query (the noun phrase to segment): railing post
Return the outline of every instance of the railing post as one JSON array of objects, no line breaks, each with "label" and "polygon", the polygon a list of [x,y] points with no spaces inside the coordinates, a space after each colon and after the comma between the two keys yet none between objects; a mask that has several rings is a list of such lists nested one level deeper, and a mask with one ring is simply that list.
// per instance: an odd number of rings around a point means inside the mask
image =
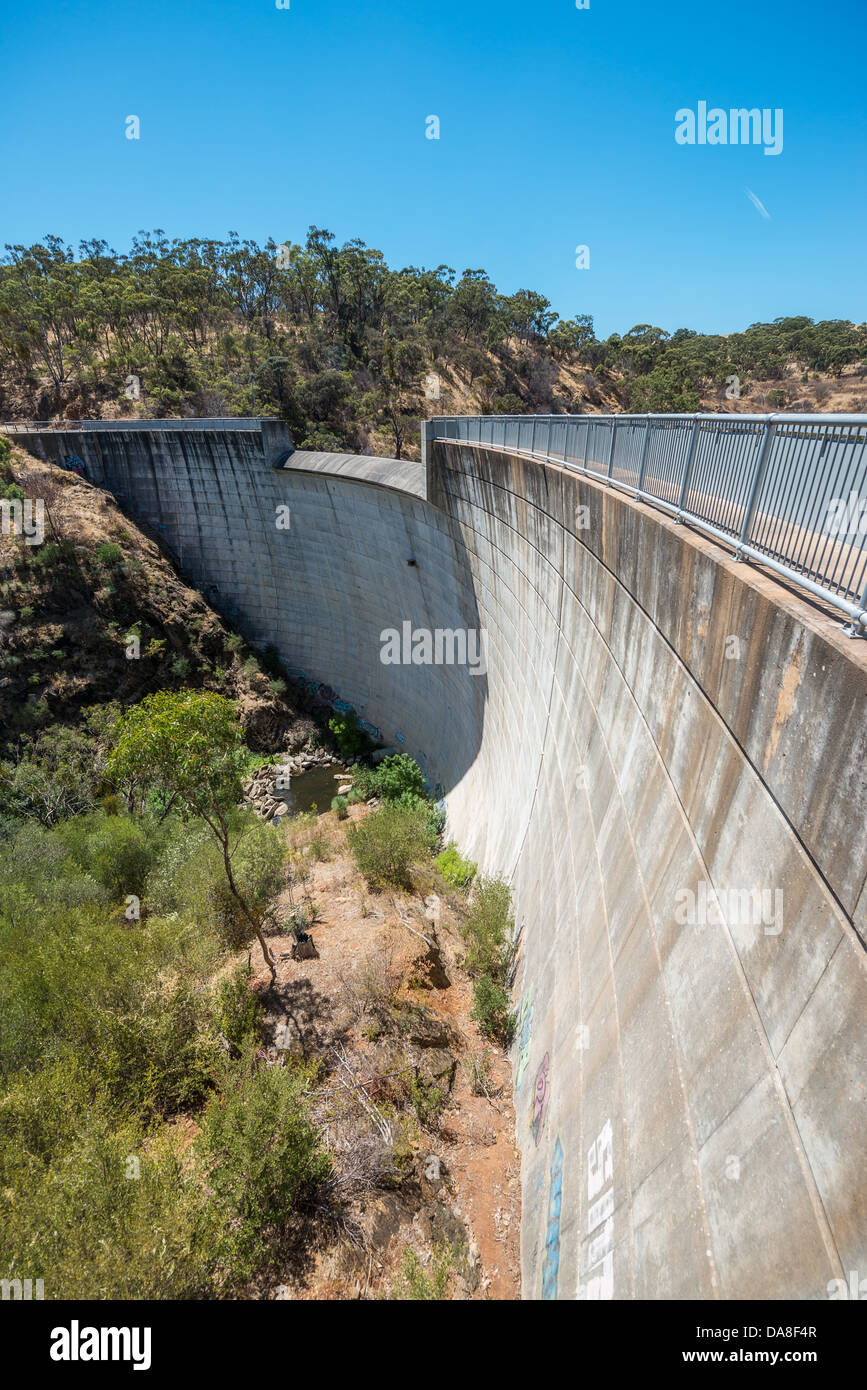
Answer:
[{"label": "railing post", "polygon": [[759,488],[764,474],[767,460],[774,437],[776,426],[776,416],[770,416],[765,428],[765,434],[752,480],[742,528],[735,552],[735,559],[741,559],[740,553],[743,546],[747,541],[754,517]]},{"label": "railing post", "polygon": [[650,415],[648,414],[647,418],[641,458],[638,472],[637,485],[637,492],[641,495],[649,442],[650,424]]},{"label": "railing post", "polygon": [[699,415],[696,414],[693,421],[686,461],[685,462],[675,524],[680,524],[684,511],[684,506],[688,493],[691,480],[698,437]]},{"label": "railing post", "polygon": [[553,425],[553,420],[549,415],[548,420],[548,436],[546,452],[546,461],[551,462],[551,448]]},{"label": "railing post", "polygon": [[614,452],[616,424],[616,420],[612,417],[611,434],[607,467],[607,476],[609,480],[612,475],[613,456]]}]

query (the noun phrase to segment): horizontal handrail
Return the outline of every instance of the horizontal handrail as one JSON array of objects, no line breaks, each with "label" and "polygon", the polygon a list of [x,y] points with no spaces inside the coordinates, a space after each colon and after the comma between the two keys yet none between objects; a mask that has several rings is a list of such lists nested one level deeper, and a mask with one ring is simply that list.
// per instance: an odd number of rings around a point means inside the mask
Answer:
[{"label": "horizontal handrail", "polygon": [[736,558],[762,564],[812,596],[823,600],[850,618],[849,635],[867,635],[867,414],[809,414],[729,415],[697,413],[563,416],[443,416],[424,423],[426,440],[483,444],[558,464],[657,507],[734,548]]}]

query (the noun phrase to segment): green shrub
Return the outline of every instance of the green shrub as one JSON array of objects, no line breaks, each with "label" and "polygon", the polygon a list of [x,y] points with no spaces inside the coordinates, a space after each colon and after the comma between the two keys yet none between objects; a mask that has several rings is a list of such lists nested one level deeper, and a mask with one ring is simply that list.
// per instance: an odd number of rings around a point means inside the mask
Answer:
[{"label": "green shrub", "polygon": [[[176,912],[203,927],[212,926],[225,945],[236,948],[248,939],[252,929],[228,887],[219,845],[206,826],[185,823],[172,817],[168,823],[169,835],[168,842],[145,887],[144,901],[156,912],[162,915]],[[237,887],[254,914],[264,908],[283,883],[285,846],[279,831],[248,811],[237,811],[231,822],[233,842],[232,868]]]},{"label": "green shrub", "polygon": [[434,1123],[445,1105],[446,1096],[443,1090],[432,1083],[427,1083],[420,1077],[410,1075],[407,1085],[408,1098],[419,1124],[428,1128]]},{"label": "green shrub", "polygon": [[330,1162],[307,1115],[304,1091],[310,1087],[310,1071],[256,1067],[250,1056],[221,1093],[210,1101],[204,1116],[201,1149],[207,1168],[211,1199],[219,1224],[218,1251],[229,1263],[236,1278],[247,1278],[278,1252],[288,1224],[301,1198],[322,1183],[330,1175]]},{"label": "green shrub", "polygon": [[[0,1276],[18,1269],[45,1280],[46,1298],[200,1298],[240,1285],[258,1265],[279,1259],[287,1212],[329,1169],[303,1108],[306,1080],[255,1073],[253,1060],[262,1008],[249,987],[250,963],[227,970],[203,889],[221,878],[204,826],[171,816],[162,822],[94,812],[47,830],[31,821],[7,828],[0,864],[0,1099]],[[282,874],[283,845],[278,831],[240,812],[232,828],[233,862],[253,901],[269,893]],[[149,913],[133,923],[114,906],[117,895],[144,880]],[[201,1138],[191,1145],[177,1119],[199,1114],[207,1106]]]},{"label": "green shrub", "polygon": [[376,770],[357,763],[351,771],[352,779],[352,791],[351,796],[355,802],[365,801],[378,794]]},{"label": "green shrub", "polygon": [[511,968],[513,957],[514,918],[511,909],[511,892],[505,880],[498,877],[483,877],[478,880],[468,912],[461,928],[467,947],[466,964],[471,973],[485,975],[500,983],[505,983]]},{"label": "green shrub", "polygon": [[262,1006],[250,988],[251,964],[247,961],[233,968],[231,973],[223,978],[216,988],[214,1003],[214,1022],[220,1033],[229,1043],[241,1049],[249,1044],[256,1034],[258,1024],[263,1014]]},{"label": "green shrub", "polygon": [[351,709],[334,715],[328,722],[328,728],[332,735],[338,751],[342,759],[355,756],[368,746],[369,742],[366,735],[359,729],[357,712]]},{"label": "green shrub", "polygon": [[205,906],[209,923],[223,946],[232,951],[240,949],[252,934],[251,925],[238,900],[232,893],[225,876],[215,876],[209,883],[205,893]]},{"label": "green shrub", "polygon": [[102,541],[95,548],[94,555],[98,564],[110,569],[117,567],[121,563],[123,554],[121,547],[114,542]]},{"label": "green shrub", "polygon": [[327,861],[331,858],[332,846],[328,836],[320,833],[318,833],[311,838],[308,845],[308,849],[312,858],[317,861]]},{"label": "green shrub", "polygon": [[424,776],[418,763],[407,754],[395,754],[384,759],[376,768],[373,779],[376,794],[387,800],[397,800],[407,795],[426,800],[426,792]]},{"label": "green shrub", "polygon": [[340,820],[346,819],[348,814],[348,802],[347,797],[338,795],[333,798],[331,804],[331,810],[336,813]]},{"label": "green shrub", "polygon": [[105,754],[104,746],[119,712],[119,706],[108,705],[94,708],[85,715],[82,723],[73,728],[56,725],[35,736],[26,738],[18,761],[0,763],[0,809],[11,815],[34,819],[49,827],[65,817],[94,809],[101,786]]},{"label": "green shrub", "polygon": [[476,864],[462,857],[459,853],[455,842],[451,840],[442,852],[436,858],[435,863],[443,879],[453,887],[465,887],[471,882],[477,871]]},{"label": "green shrub", "polygon": [[73,818],[58,829],[58,839],[69,847],[74,861],[107,890],[113,902],[117,902],[131,893],[141,897],[148,874],[159,856],[164,836],[161,828],[121,815],[97,814]]},{"label": "green shrub", "polygon": [[34,564],[38,569],[53,570],[58,569],[74,560],[75,556],[75,546],[71,540],[65,539],[58,541],[47,541],[36,550],[33,559]]},{"label": "green shrub", "polygon": [[385,803],[348,830],[349,845],[361,872],[372,886],[410,886],[410,870],[413,864],[426,858],[435,844],[428,818],[423,808]]},{"label": "green shrub", "polygon": [[56,1066],[36,1075],[22,1077],[3,1101],[4,1160],[0,1180],[15,1199],[5,1203],[0,1240],[0,1273],[24,1270],[28,1277],[44,1279],[46,1299],[159,1299],[204,1297],[213,1287],[207,1196],[202,1184],[194,1182],[179,1151],[177,1137],[165,1131],[147,1135],[136,1121],[118,1122],[103,1095],[89,1096],[71,1066]]},{"label": "green shrub", "polygon": [[431,840],[431,847],[434,848],[442,832],[445,821],[445,815],[438,805],[427,798],[419,796],[412,792],[404,792],[394,802],[386,803],[397,805],[408,809],[414,809],[423,814],[428,828]]},{"label": "green shrub", "polygon": [[505,1046],[509,1044],[514,1033],[515,1017],[510,1008],[510,997],[506,989],[486,975],[482,975],[473,982],[473,993],[474,1005],[471,1016],[478,1022],[482,1033]]}]

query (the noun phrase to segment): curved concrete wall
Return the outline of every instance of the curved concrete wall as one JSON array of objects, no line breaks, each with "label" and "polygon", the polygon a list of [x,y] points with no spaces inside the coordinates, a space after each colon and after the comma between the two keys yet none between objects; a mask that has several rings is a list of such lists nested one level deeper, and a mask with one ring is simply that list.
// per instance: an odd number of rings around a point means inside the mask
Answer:
[{"label": "curved concrete wall", "polygon": [[[234,614],[252,639],[275,642],[289,666],[329,683],[392,743],[402,743],[445,789],[450,831],[472,858],[511,877],[522,936],[514,1071],[524,1194],[524,1296],[571,1298],[827,1297],[828,1281],[867,1271],[864,1171],[867,860],[863,649],[783,590],[657,514],[569,472],[477,446],[436,445],[428,468],[429,500],[341,473],[269,469],[255,434],[102,437],[91,473],[165,533],[196,582]],[[456,666],[383,665],[379,633],[407,621],[415,628],[483,628],[487,634],[487,674]],[[277,529],[278,508],[289,505],[290,529]]]}]

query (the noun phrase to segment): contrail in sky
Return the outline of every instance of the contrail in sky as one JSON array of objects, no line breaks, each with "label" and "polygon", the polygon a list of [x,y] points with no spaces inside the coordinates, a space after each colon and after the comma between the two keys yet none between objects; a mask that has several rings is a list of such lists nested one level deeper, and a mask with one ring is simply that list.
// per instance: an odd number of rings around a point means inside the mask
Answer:
[{"label": "contrail in sky", "polygon": [[762,216],[766,219],[770,220],[771,216],[766,209],[758,197],[747,187],[745,190],[749,199],[754,205]]}]

